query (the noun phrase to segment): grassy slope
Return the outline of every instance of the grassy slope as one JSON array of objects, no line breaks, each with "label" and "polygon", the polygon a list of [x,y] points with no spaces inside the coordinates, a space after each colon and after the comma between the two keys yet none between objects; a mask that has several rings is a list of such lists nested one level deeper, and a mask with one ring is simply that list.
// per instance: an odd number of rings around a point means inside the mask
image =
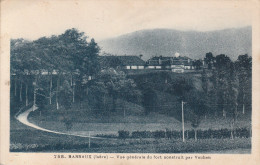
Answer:
[{"label": "grassy slope", "polygon": [[[182,126],[180,122],[173,118],[168,118],[162,115],[155,114],[151,114],[151,117],[156,116],[161,119],[156,120],[159,122],[133,123],[126,122],[118,123],[113,122],[109,123],[82,123],[74,122],[72,129],[68,132],[76,132],[85,135],[89,132],[93,135],[98,134],[116,134],[120,130],[126,130],[131,132],[136,131],[143,131],[147,130],[148,131],[165,130],[166,128],[170,130],[181,130]],[[230,129],[229,121],[228,117],[227,119],[218,118],[218,119],[211,118],[213,119],[203,119],[198,129],[206,130],[209,129],[218,129],[225,128]],[[65,132],[67,131],[64,123],[60,121],[37,121],[37,118],[31,119],[29,120],[42,127],[53,130]],[[237,123],[236,128],[241,128],[245,127],[250,128],[250,122],[246,119],[241,118]],[[190,123],[186,121],[185,125],[185,129],[191,130],[192,128]],[[142,118],[148,120],[149,116]],[[135,118],[132,115],[131,118]]]},{"label": "grassy slope", "polygon": [[[157,110],[146,115],[144,113],[144,108],[139,105],[121,100],[117,100],[117,111],[110,114],[109,116],[93,112],[88,106],[83,104],[81,110],[78,104],[74,105],[71,109],[66,111],[72,120],[73,122],[72,132],[80,132],[85,135],[89,131],[93,134],[116,134],[119,130],[138,131],[142,131],[146,130],[150,131],[170,129],[175,130],[182,130],[180,119],[181,111],[181,107],[177,97],[166,92],[168,91],[155,90],[159,104]],[[55,105],[47,106],[40,117],[38,110],[28,118],[33,122],[45,128],[64,132],[67,130],[63,121],[64,115],[64,111],[57,111]],[[203,118],[198,129],[217,129],[226,128],[230,129],[230,118],[227,118],[207,116],[207,118]],[[198,90],[202,90],[199,74],[177,74],[169,72],[164,72],[172,79],[180,78],[182,77],[191,78],[194,86]],[[135,79],[138,81],[142,81],[147,78],[150,81],[155,81],[155,77],[162,76],[160,71],[153,72],[155,73],[150,72],[143,75],[136,75]],[[250,127],[251,123],[250,115],[246,115],[244,116],[240,115],[237,122],[236,127]],[[192,129],[191,124],[188,122],[185,123],[185,129]],[[126,109],[126,117],[123,116],[123,109]],[[159,79],[157,83],[163,83],[163,79]]]}]

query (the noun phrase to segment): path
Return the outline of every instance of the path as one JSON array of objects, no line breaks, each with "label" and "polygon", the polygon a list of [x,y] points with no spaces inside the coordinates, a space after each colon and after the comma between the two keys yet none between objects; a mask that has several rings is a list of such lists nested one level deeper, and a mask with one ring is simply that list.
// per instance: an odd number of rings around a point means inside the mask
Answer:
[{"label": "path", "polygon": [[69,133],[59,132],[46,129],[38,126],[28,121],[28,117],[30,113],[31,112],[33,111],[33,107],[30,108],[17,116],[16,119],[20,122],[28,126],[36,129],[39,130],[43,131],[57,134],[66,135],[81,137],[91,138],[100,139],[107,139],[105,138],[91,136],[81,135]]}]

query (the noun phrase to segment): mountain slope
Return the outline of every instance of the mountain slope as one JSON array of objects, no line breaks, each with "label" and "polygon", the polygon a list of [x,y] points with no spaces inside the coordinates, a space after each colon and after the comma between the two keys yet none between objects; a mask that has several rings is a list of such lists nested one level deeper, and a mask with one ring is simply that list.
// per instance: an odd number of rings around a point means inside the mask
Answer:
[{"label": "mountain slope", "polygon": [[105,40],[101,41],[98,43],[101,48],[104,52],[113,54],[118,55],[136,55],[143,54],[143,59],[147,60],[151,57],[156,55],[171,56],[177,52],[183,55],[196,59],[203,58],[207,52],[211,52],[215,55],[222,54],[228,55],[231,59],[236,60],[238,55],[247,54],[251,55],[252,53],[251,46],[252,48],[252,31],[251,27],[246,27],[244,28],[233,29],[229,29],[214,31],[207,32],[189,31],[182,31],[167,29],[161,29],[143,30],[123,35],[118,37]]}]

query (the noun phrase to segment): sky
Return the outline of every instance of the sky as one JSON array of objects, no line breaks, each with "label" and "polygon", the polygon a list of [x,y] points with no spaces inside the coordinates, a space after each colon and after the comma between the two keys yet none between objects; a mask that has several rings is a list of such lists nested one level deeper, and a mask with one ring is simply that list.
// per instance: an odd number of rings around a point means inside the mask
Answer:
[{"label": "sky", "polygon": [[86,35],[98,41],[109,38],[136,31],[145,29],[164,28],[180,30],[210,31],[228,28],[237,28],[251,25],[251,3],[246,3],[246,1],[204,1],[206,0],[198,1],[193,0],[187,1],[173,0],[169,1],[165,0],[120,0],[109,0],[105,1],[99,0],[86,0],[82,1],[78,0],[36,0],[38,1],[28,0],[19,1],[17,0],[12,0],[8,1],[2,1],[2,30],[12,38],[23,38],[33,40],[45,36],[57,35],[63,33],[66,29],[75,28],[86,33]]}]

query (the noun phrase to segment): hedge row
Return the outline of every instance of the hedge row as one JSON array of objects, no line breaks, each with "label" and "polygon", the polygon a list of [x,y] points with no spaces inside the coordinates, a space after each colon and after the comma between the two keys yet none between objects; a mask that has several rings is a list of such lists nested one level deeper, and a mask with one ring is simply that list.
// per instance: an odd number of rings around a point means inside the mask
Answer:
[{"label": "hedge row", "polygon": [[[154,131],[135,131],[130,134],[130,132],[129,131],[121,130],[119,131],[118,132],[118,138],[123,138],[121,139],[130,138],[164,138],[175,139],[182,138],[182,131],[172,131],[168,130],[162,131],[164,130]],[[206,130],[197,130],[197,138],[200,139],[204,139],[215,138],[219,139],[224,138],[230,138],[231,136],[231,130],[227,129],[223,129],[215,130],[210,129]],[[251,137],[250,129],[246,128],[238,128],[233,130],[233,137],[237,137],[242,138],[242,137],[246,138]],[[195,131],[193,130],[186,130],[185,133],[185,138],[188,139],[193,139],[195,135]]]}]

